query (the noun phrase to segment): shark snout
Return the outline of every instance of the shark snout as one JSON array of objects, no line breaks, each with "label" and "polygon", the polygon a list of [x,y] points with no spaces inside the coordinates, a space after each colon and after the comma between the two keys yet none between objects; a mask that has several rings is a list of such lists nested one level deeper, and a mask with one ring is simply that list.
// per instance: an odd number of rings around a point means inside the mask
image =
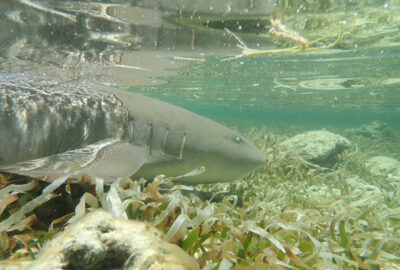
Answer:
[{"label": "shark snout", "polygon": [[264,166],[267,161],[266,157],[264,153],[257,149],[257,151],[258,153],[254,155],[255,159],[254,157],[254,162],[258,169],[259,168],[261,167]]},{"label": "shark snout", "polygon": [[248,166],[252,168],[249,170],[253,171],[258,169],[265,165],[265,164],[267,160],[264,153],[259,150],[259,149],[252,145],[252,148],[246,159],[246,162],[250,165]]},{"label": "shark snout", "polygon": [[238,149],[237,147],[235,153],[231,157],[233,158],[232,163],[234,170],[236,170],[238,177],[245,177],[250,173],[264,166],[267,160],[265,154],[261,151],[254,145],[250,142],[246,140],[243,140],[243,144]]}]

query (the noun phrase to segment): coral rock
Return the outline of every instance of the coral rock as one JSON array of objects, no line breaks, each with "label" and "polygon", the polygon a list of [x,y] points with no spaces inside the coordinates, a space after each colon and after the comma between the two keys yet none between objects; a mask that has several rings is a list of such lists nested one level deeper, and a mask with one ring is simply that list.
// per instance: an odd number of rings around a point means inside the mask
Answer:
[{"label": "coral rock", "polygon": [[351,129],[351,131],[354,131],[356,135],[365,136],[363,137],[372,138],[385,138],[391,135],[392,135],[392,131],[387,124],[379,121],[372,121],[371,123],[365,124],[356,129]]},{"label": "coral rock", "polygon": [[200,269],[196,261],[175,245],[162,241],[160,232],[148,224],[140,222],[115,219],[111,214],[103,211],[96,211],[86,216],[70,226],[63,232],[59,234],[53,239],[49,241],[41,251],[37,259],[30,264],[25,263],[23,269],[37,270],[47,269],[51,270],[66,269],[83,269],[87,270],[96,269],[120,269],[129,270],[150,269],[154,270],[159,269],[169,270]]},{"label": "coral rock", "polygon": [[366,161],[365,165],[367,169],[372,175],[386,177],[391,179],[400,181],[400,161],[397,160],[389,157],[383,156],[375,156]]},{"label": "coral rock", "polygon": [[282,142],[278,146],[281,152],[291,155],[297,155],[310,162],[325,167],[332,167],[338,160],[338,154],[340,154],[346,149],[351,148],[351,142],[347,139],[339,135],[326,131],[311,131],[305,133],[299,134]]}]

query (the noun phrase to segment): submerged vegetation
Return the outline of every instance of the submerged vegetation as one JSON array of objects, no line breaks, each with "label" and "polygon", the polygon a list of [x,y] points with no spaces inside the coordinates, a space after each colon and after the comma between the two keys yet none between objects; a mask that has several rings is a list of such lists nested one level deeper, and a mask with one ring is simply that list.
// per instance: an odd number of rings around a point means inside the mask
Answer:
[{"label": "submerged vegetation", "polygon": [[289,1],[288,0],[276,1],[276,8],[271,15],[253,15],[249,14],[245,16],[235,15],[214,16],[205,14],[197,17],[192,14],[187,16],[180,14],[167,16],[166,20],[181,27],[224,37],[230,36],[237,46],[242,52],[234,57],[223,58],[223,62],[248,56],[263,55],[270,55],[282,53],[286,54],[324,50],[333,48],[344,49],[352,49],[378,47],[397,47],[400,21],[398,15],[400,7],[398,1],[336,1],[318,0],[314,1],[298,0]]},{"label": "submerged vegetation", "polygon": [[[399,182],[390,177],[373,175],[365,168],[365,161],[375,155],[387,155],[400,160],[400,137],[395,132],[388,137],[364,137],[351,130],[337,131],[354,143],[353,148],[338,157],[338,162],[330,169],[311,164],[296,155],[282,154],[277,146],[287,136],[295,135],[298,131],[280,129],[273,131],[269,130],[246,130],[242,132],[264,151],[268,158],[266,166],[245,179],[227,183],[189,187],[167,185],[175,179],[159,176],[151,184],[143,180],[121,179],[106,187],[100,179],[93,179],[92,184],[65,184],[66,176],[50,184],[27,178],[0,174],[0,259],[10,262],[35,258],[46,241],[50,240],[68,225],[94,209],[102,208],[123,219],[130,219],[148,222],[162,231],[166,240],[175,243],[196,260],[203,269],[391,269],[400,269],[400,207]],[[179,17],[180,25],[199,31],[223,33],[225,28],[242,45],[243,55],[274,52],[256,47],[253,51],[242,42],[241,37],[251,46],[251,37],[273,42],[276,47],[275,51],[291,53],[336,46],[345,49],[399,46],[400,21],[398,1],[372,1],[294,0],[290,1],[279,1],[282,12],[282,21],[271,21],[269,16],[238,19],[234,17],[224,20],[204,17],[200,20]],[[297,84],[285,85],[276,79],[273,72],[275,86],[297,91]],[[58,15],[64,15],[36,4],[35,8]],[[374,92],[364,91],[366,96],[360,96],[366,100],[373,100]],[[384,71],[376,72],[380,75],[370,74],[375,82]],[[344,78],[343,84],[350,84],[354,80]],[[274,34],[267,34],[275,25]],[[281,99],[288,100],[286,91]],[[290,31],[282,31],[282,26],[286,26]],[[320,96],[316,103],[323,104]],[[399,80],[395,73],[391,79]],[[26,5],[32,2],[20,0]],[[265,73],[257,73],[259,79]],[[348,3],[345,10],[340,6]],[[258,80],[253,86],[261,85]],[[207,77],[212,72],[207,69]],[[216,73],[212,76],[222,76]]]},{"label": "submerged vegetation", "polygon": [[316,51],[320,50],[333,48],[337,46],[342,41],[344,33],[344,29],[345,21],[340,22],[341,27],[337,39],[329,45],[325,45],[317,47],[310,48],[310,44],[311,45],[318,42],[329,37],[321,37],[313,41],[309,41],[298,33],[294,31],[289,29],[281,23],[280,19],[271,19],[271,23],[272,27],[269,31],[269,34],[276,37],[293,41],[297,45],[289,48],[281,49],[274,49],[270,50],[260,49],[253,49],[248,47],[241,38],[232,32],[227,28],[224,29],[238,41],[237,47],[242,50],[241,54],[231,57],[223,59],[222,61],[228,61],[248,56],[262,55],[282,53],[294,53],[308,51]]},{"label": "submerged vegetation", "polygon": [[[145,180],[133,181],[129,179],[122,179],[105,188],[101,179],[95,179],[93,186],[62,184],[65,178],[49,185],[41,192],[46,184],[33,180],[17,184],[13,177],[1,176],[1,185],[0,249],[2,259],[34,258],[46,240],[50,239],[68,223],[73,222],[86,213],[100,207],[111,212],[117,217],[144,221],[154,225],[163,232],[167,241],[175,243],[195,259],[203,269],[400,269],[400,234],[399,230],[400,202],[398,183],[370,175],[363,165],[366,158],[375,152],[368,138],[359,137],[348,131],[349,138],[354,142],[354,148],[342,154],[337,164],[331,169],[314,166],[297,156],[283,155],[276,146],[286,135],[264,130],[253,130],[246,133],[270,158],[265,167],[247,178],[230,183],[190,187],[184,186],[168,186],[173,178],[157,177],[152,183],[146,184]],[[379,147],[390,151],[391,145],[398,145],[399,139],[394,133],[390,140],[378,140]],[[33,201],[39,205],[40,198],[50,201],[34,209]],[[8,220],[24,210],[12,223]]]}]

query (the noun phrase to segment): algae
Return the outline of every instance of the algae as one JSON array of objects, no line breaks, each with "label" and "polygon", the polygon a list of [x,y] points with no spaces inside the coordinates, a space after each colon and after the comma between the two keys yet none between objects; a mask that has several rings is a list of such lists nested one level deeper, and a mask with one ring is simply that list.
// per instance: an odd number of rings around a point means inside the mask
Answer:
[{"label": "algae", "polygon": [[[269,269],[400,269],[400,252],[398,248],[400,241],[399,227],[400,211],[399,185],[395,182],[387,183],[382,178],[371,175],[364,168],[363,162],[376,151],[376,144],[370,144],[368,137],[360,137],[350,131],[341,130],[337,133],[346,134],[358,147],[343,153],[333,169],[326,170],[312,165],[295,156],[282,156],[276,146],[293,132],[268,128],[268,132],[264,129],[247,130],[246,135],[264,151],[269,158],[267,165],[247,178],[229,183],[189,187],[164,185],[174,180],[158,176],[152,183],[122,179],[108,187],[103,185],[102,180],[96,179],[95,191],[80,190],[81,203],[76,202],[76,214],[82,215],[99,207],[107,210],[120,217],[149,222],[159,228],[170,242],[175,243],[196,260],[203,269]],[[31,223],[21,230],[1,234],[2,259],[10,260],[33,257],[39,252],[43,242],[53,237],[74,213],[63,213],[68,217],[58,224],[57,231],[49,224],[49,230],[35,230]],[[22,207],[24,196],[32,191],[17,194],[19,200],[9,203],[0,218],[2,222]],[[398,134],[379,142],[379,149],[390,151],[392,145],[399,141]],[[211,195],[203,201],[194,191]]]}]

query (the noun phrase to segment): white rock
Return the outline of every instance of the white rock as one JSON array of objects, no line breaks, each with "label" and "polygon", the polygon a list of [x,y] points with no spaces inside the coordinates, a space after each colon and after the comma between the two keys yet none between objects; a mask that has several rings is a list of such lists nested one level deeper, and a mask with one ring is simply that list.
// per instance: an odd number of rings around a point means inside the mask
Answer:
[{"label": "white rock", "polygon": [[133,270],[150,269],[155,270],[159,269],[170,270],[195,270],[200,269],[196,261],[175,245],[162,241],[160,232],[148,224],[129,220],[128,221],[116,219],[109,213],[102,211],[96,211],[86,216],[70,226],[64,231],[48,242],[41,251],[37,259],[28,264],[24,261],[21,268],[4,268],[7,269],[51,270],[74,269],[83,269],[87,270],[102,269],[120,269]]},{"label": "white rock", "polygon": [[389,157],[383,156],[375,156],[366,161],[365,166],[370,173],[375,176],[379,176],[391,178],[396,180],[400,180],[400,161],[397,160]]},{"label": "white rock", "polygon": [[338,197],[342,194],[341,193],[340,189],[335,188],[331,188],[325,185],[317,186],[318,185],[314,185],[307,188],[307,195],[308,193],[310,197],[315,198],[327,198],[331,199],[332,198]]},{"label": "white rock", "polygon": [[310,162],[325,167],[332,167],[338,160],[337,155],[341,153],[346,149],[351,147],[351,142],[342,136],[333,133],[328,131],[311,131],[305,133],[299,134],[282,142],[278,146],[281,152],[290,155],[297,155]]},{"label": "white rock", "polygon": [[372,184],[367,183],[367,182],[362,179],[357,175],[353,175],[348,177],[345,179],[346,184],[350,186],[352,194],[357,195],[361,193],[364,195],[377,195],[382,193],[381,189],[378,187]]},{"label": "white rock", "polygon": [[378,121],[372,121],[372,122],[360,126],[359,128],[347,130],[353,132],[357,135],[359,135],[370,138],[385,138],[392,135],[393,133],[388,124]]}]

